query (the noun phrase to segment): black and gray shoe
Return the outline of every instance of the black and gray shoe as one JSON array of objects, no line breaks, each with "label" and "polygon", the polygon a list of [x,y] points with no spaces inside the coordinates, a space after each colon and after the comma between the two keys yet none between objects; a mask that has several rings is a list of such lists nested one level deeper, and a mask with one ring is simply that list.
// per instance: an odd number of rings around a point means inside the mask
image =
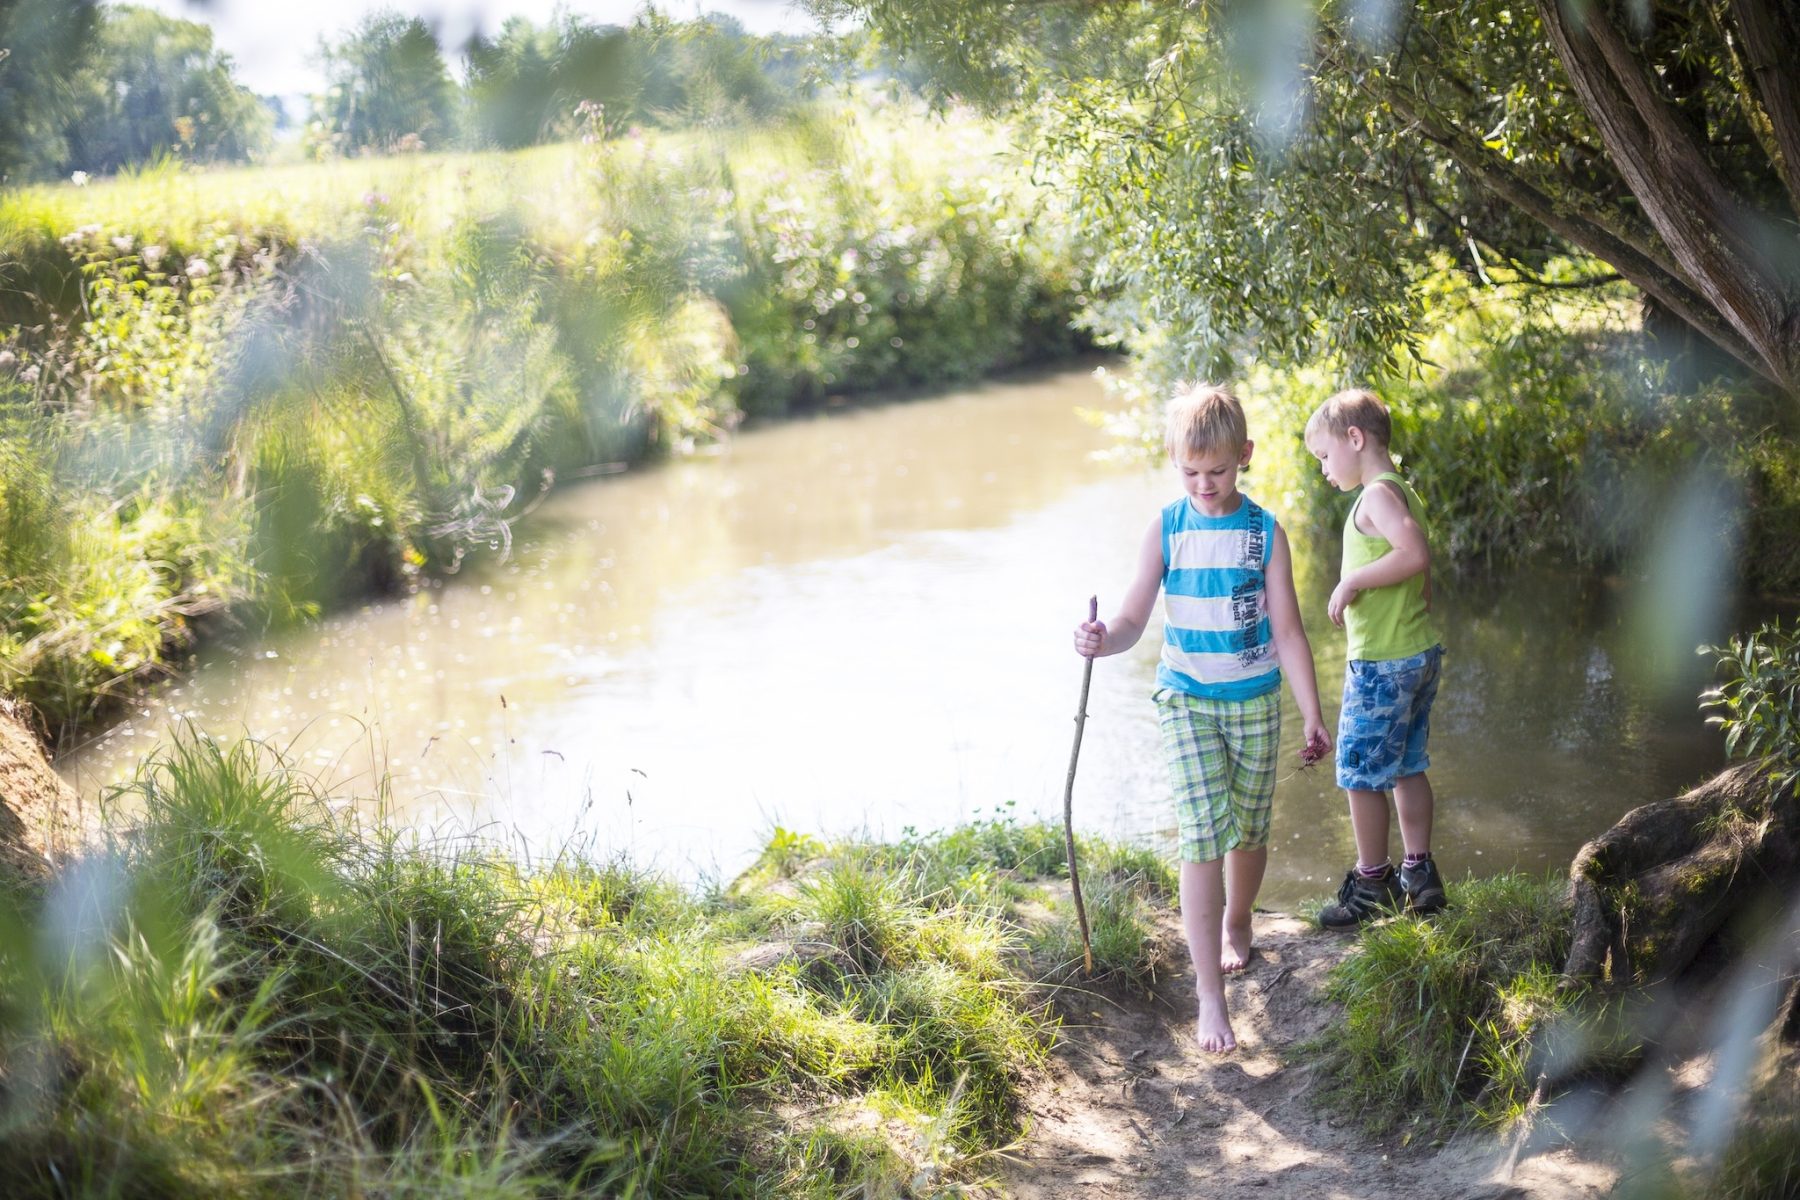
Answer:
[{"label": "black and gray shoe", "polygon": [[1413,865],[1402,864],[1397,873],[1399,885],[1404,897],[1406,908],[1413,913],[1426,914],[1438,912],[1447,906],[1447,894],[1440,874],[1433,859],[1427,858]]},{"label": "black and gray shoe", "polygon": [[1348,872],[1334,902],[1323,907],[1319,914],[1319,922],[1324,928],[1334,930],[1353,930],[1367,922],[1399,912],[1405,901],[1397,873],[1391,868],[1380,877],[1365,877],[1353,866]]}]

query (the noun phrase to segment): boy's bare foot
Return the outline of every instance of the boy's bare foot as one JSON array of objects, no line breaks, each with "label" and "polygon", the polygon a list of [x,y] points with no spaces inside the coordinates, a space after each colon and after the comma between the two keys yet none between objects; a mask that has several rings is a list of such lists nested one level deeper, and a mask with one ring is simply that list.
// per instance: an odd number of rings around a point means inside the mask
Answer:
[{"label": "boy's bare foot", "polygon": [[1222,936],[1221,970],[1226,973],[1243,972],[1249,961],[1252,945],[1252,931],[1250,923],[1247,919],[1241,927],[1228,922],[1223,923]]},{"label": "boy's bare foot", "polygon": [[1223,1000],[1209,1000],[1203,997],[1199,1001],[1196,1031],[1200,1047],[1204,1051],[1212,1053],[1225,1053],[1235,1048],[1237,1043],[1228,1018]]}]

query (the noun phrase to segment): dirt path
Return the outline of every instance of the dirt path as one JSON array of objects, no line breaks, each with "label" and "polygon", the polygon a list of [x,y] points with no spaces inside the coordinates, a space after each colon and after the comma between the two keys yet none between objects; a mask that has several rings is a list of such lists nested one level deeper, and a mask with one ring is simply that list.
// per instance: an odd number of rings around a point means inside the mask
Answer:
[{"label": "dirt path", "polygon": [[1158,982],[1155,996],[1092,996],[1070,1009],[1063,1042],[1046,1071],[1027,1091],[1031,1131],[1000,1179],[1007,1194],[1023,1200],[1088,1198],[1245,1197],[1318,1200],[1416,1194],[1439,1200],[1499,1200],[1512,1197],[1581,1198],[1605,1196],[1616,1180],[1615,1169],[1561,1149],[1522,1160],[1508,1179],[1505,1146],[1455,1143],[1441,1150],[1402,1150],[1370,1140],[1352,1119],[1336,1118],[1309,1103],[1310,1069],[1288,1063],[1292,1049],[1339,1015],[1322,996],[1326,973],[1354,944],[1352,939],[1324,935],[1292,916],[1258,913],[1255,919],[1256,956],[1247,972],[1227,983],[1239,1049],[1225,1058],[1201,1055],[1194,1036],[1192,979],[1178,926],[1168,917],[1158,930],[1169,963],[1181,965]]}]

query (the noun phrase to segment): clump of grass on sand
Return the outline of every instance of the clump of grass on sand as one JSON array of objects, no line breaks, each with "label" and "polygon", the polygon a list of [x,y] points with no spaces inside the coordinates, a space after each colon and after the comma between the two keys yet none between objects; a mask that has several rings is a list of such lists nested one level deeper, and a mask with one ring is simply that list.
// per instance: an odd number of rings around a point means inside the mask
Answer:
[{"label": "clump of grass on sand", "polygon": [[1343,1019],[1327,1029],[1314,1045],[1330,1084],[1326,1101],[1358,1114],[1370,1130],[1430,1141],[1463,1123],[1503,1126],[1524,1112],[1543,1074],[1554,1080],[1560,1068],[1556,1050],[1580,1040],[1589,1054],[1598,1044],[1573,1032],[1584,1021],[1577,993],[1558,988],[1558,973],[1568,951],[1569,928],[1561,879],[1511,874],[1458,885],[1453,906],[1428,920],[1396,918],[1363,929],[1357,949],[1333,970],[1327,995],[1344,1006]]}]

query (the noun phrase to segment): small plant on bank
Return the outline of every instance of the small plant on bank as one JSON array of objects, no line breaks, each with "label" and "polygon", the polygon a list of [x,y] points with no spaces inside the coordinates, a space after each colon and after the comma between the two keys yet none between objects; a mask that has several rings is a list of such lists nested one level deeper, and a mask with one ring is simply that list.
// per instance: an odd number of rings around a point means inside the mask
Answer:
[{"label": "small plant on bank", "polygon": [[1723,646],[1702,647],[1700,653],[1713,655],[1723,682],[1703,694],[1701,707],[1712,710],[1707,722],[1723,731],[1727,755],[1746,760],[1763,760],[1774,794],[1800,782],[1800,626],[1784,630],[1778,621]]}]

